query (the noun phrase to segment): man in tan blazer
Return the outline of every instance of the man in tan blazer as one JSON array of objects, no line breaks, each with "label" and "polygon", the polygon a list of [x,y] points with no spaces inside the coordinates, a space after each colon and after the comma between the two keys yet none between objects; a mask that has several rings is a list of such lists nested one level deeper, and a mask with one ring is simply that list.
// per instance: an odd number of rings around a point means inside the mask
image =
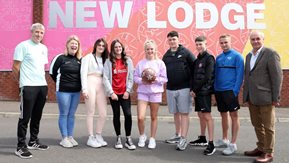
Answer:
[{"label": "man in tan blazer", "polygon": [[246,56],[245,72],[243,96],[244,102],[248,102],[251,120],[253,126],[257,137],[257,148],[251,151],[246,151],[244,154],[247,156],[259,156],[256,158],[256,162],[270,162],[273,160],[273,156],[275,140],[275,106],[279,105],[282,79],[282,71],[280,63],[280,58],[277,52],[271,49],[264,47],[264,33],[257,31],[253,31],[250,35],[250,42],[253,48],[251,52]]}]

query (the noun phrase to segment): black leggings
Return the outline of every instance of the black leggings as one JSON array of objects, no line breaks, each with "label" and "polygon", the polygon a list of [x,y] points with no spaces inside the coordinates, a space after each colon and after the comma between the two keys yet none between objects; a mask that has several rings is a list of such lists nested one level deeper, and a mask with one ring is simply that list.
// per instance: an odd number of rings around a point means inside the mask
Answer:
[{"label": "black leggings", "polygon": [[17,132],[18,142],[17,146],[18,148],[25,147],[26,145],[26,141],[25,143],[26,137],[27,129],[29,121],[30,121],[30,138],[29,142],[39,141],[38,140],[38,136],[40,124],[41,116],[42,118],[42,113],[46,100],[46,98],[48,90],[47,86],[24,86],[21,90],[21,102],[20,109],[21,113],[19,118]]},{"label": "black leggings", "polygon": [[127,99],[122,99],[123,95],[117,95],[118,97],[118,101],[114,100],[113,100],[110,98],[109,98],[111,106],[112,106],[113,116],[113,123],[115,131],[117,136],[120,135],[121,135],[121,130],[120,113],[120,105],[122,108],[125,120],[125,128],[126,136],[130,136],[131,134],[132,123],[131,106],[131,102],[130,97]]}]

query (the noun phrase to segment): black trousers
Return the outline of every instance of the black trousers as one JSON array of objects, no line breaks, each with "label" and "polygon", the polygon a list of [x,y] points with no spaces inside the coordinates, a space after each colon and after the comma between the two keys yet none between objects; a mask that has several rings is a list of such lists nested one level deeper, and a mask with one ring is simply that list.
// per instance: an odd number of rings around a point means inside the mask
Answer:
[{"label": "black trousers", "polygon": [[21,94],[20,92],[21,98],[20,111],[20,115],[18,123],[17,133],[18,141],[17,148],[26,147],[26,137],[27,129],[29,121],[30,121],[30,138],[29,142],[33,142],[38,141],[38,136],[40,124],[40,121],[42,116],[42,112],[45,104],[48,91],[48,90],[47,86],[25,86],[21,88]]},{"label": "black trousers", "polygon": [[131,102],[130,97],[127,99],[122,99],[123,95],[117,95],[118,97],[118,101],[113,100],[110,98],[109,98],[111,106],[112,106],[113,116],[113,123],[115,131],[117,136],[120,135],[121,135],[121,130],[120,113],[120,105],[121,107],[122,108],[125,120],[125,128],[126,136],[130,136],[131,134],[132,123],[131,106]]}]

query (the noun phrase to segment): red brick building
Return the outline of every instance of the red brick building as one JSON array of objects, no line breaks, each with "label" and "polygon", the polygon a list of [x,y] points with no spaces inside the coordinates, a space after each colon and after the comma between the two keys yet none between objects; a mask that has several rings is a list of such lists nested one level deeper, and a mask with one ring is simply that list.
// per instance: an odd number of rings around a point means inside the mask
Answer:
[{"label": "red brick building", "polygon": [[[15,81],[11,71],[2,71],[4,70],[0,71],[0,100],[8,100],[10,101],[19,100],[19,94],[18,83]],[[288,107],[289,105],[289,82],[288,84],[289,78],[289,70],[284,68],[283,73],[283,82],[281,96],[281,107]],[[33,0],[33,22],[43,22],[43,6],[44,0]],[[48,73],[46,73],[46,77],[48,82],[49,93],[48,94],[48,101],[54,102],[55,100],[55,85]],[[135,105],[136,101],[136,93],[132,93],[132,101]],[[163,96],[163,104],[167,104],[166,103],[165,93]],[[240,97],[239,99],[242,104],[242,90],[240,93]]]},{"label": "red brick building", "polygon": [[[19,88],[18,84],[14,78],[11,71],[7,72],[0,72],[0,100],[5,100],[12,101],[19,100]],[[281,96],[281,107],[288,107],[289,105],[289,82],[288,84],[289,78],[289,70],[283,70],[283,80]],[[46,78],[48,82],[48,86],[49,90],[48,95],[48,101],[53,102],[55,102],[55,84],[47,72],[46,74]],[[135,91],[132,95],[132,103],[136,105],[136,94]],[[240,96],[239,100],[242,105],[242,91],[241,91],[239,96]],[[163,104],[166,104],[166,99],[164,94],[163,97]]]}]

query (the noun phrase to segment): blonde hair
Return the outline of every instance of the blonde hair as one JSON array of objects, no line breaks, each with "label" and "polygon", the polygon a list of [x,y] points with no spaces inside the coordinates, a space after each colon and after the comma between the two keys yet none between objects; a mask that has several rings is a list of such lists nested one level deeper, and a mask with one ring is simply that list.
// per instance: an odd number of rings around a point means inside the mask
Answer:
[{"label": "blonde hair", "polygon": [[79,39],[78,36],[74,35],[70,35],[72,36],[69,36],[66,42],[66,46],[65,50],[64,55],[68,55],[68,47],[67,47],[69,43],[73,40],[77,42],[78,44],[78,49],[75,56],[79,59],[82,57],[82,53],[81,44]]},{"label": "blonde hair", "polygon": [[223,34],[219,36],[219,39],[226,38],[227,38],[231,39],[231,35],[229,34]]},{"label": "blonde hair", "polygon": [[146,40],[144,44],[144,50],[145,52],[148,46],[152,46],[154,49],[154,59],[159,59],[159,58],[157,54],[157,46],[154,40]]}]

